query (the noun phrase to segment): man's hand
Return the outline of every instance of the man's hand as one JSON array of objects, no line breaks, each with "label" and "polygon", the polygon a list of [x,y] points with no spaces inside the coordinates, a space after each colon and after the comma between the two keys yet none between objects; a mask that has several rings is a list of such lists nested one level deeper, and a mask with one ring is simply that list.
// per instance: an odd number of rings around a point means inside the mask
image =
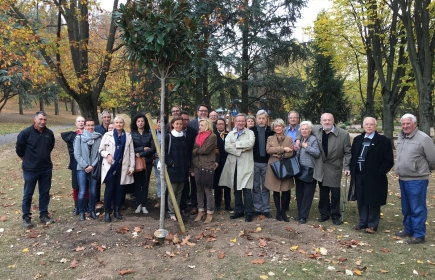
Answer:
[{"label": "man's hand", "polygon": [[350,176],[351,175],[350,170],[345,170],[345,174],[346,176]]}]

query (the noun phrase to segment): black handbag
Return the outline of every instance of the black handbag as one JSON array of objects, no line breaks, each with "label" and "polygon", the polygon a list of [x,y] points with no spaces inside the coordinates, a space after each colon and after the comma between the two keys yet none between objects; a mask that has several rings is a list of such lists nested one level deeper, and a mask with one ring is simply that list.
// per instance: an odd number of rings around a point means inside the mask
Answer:
[{"label": "black handbag", "polygon": [[270,166],[275,175],[278,179],[282,179],[291,178],[297,176],[300,172],[300,166],[298,158],[294,156],[290,158],[283,158],[283,154],[279,160],[275,162],[270,164]]},{"label": "black handbag", "polygon": [[296,177],[300,180],[304,182],[310,183],[311,182],[315,179],[313,179],[314,168],[305,166],[301,165],[303,166],[300,166],[301,171],[299,175]]},{"label": "black handbag", "polygon": [[98,161],[97,163],[93,168],[91,172],[91,176],[94,180],[98,180],[100,178],[101,174],[102,157],[99,152],[97,156],[98,157]]}]

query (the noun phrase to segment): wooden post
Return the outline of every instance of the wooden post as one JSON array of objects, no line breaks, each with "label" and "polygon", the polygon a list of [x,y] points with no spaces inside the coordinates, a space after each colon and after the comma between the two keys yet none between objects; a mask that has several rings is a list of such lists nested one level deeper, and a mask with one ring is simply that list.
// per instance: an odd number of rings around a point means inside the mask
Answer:
[{"label": "wooden post", "polygon": [[[166,166],[162,161],[161,164],[161,168],[160,172],[164,172],[164,174],[166,182],[167,190],[168,188],[170,198],[172,201],[180,229],[182,233],[185,233],[185,228],[184,224],[175,196],[167,171]],[[157,153],[159,157],[160,160],[161,156],[161,152],[160,147],[156,133],[153,128],[154,127],[154,123],[152,118],[150,114],[148,112],[146,115],[150,128],[155,145]],[[161,203],[161,206],[164,210],[165,206],[164,203]],[[164,131],[161,137],[165,137]],[[162,194],[162,197],[164,197],[164,194]]]}]

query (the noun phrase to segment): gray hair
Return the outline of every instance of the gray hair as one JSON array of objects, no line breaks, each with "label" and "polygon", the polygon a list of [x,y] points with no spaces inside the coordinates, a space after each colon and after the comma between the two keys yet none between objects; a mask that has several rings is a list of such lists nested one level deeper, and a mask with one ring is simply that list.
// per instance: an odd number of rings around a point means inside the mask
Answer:
[{"label": "gray hair", "polygon": [[264,114],[264,116],[265,114],[267,118],[268,117],[268,113],[264,110],[262,109],[258,111],[256,115],[256,117],[257,117]]},{"label": "gray hair", "polygon": [[116,116],[114,119],[114,124],[118,119],[122,119],[125,125],[125,119],[124,118],[120,116]]},{"label": "gray hair", "polygon": [[77,122],[80,118],[83,118],[84,121],[86,119],[82,116],[78,116],[75,121]]},{"label": "gray hair", "polygon": [[298,119],[299,117],[299,113],[296,111],[291,111],[288,113],[288,117],[290,117],[290,114],[294,113],[297,114]]},{"label": "gray hair", "polygon": [[299,126],[299,131],[301,130],[302,126],[307,125],[310,131],[312,130],[313,125],[311,121],[302,121]]},{"label": "gray hair", "polygon": [[412,115],[414,114],[406,113],[408,114],[404,114],[401,118],[400,121],[402,122],[403,119],[411,118],[412,122],[413,123],[417,123],[417,119],[416,116]]},{"label": "gray hair", "polygon": [[34,118],[36,118],[40,115],[45,116],[43,117],[47,117],[47,115],[45,111],[39,111],[35,113]]},{"label": "gray hair", "polygon": [[365,117],[363,121],[363,124],[365,124],[366,120],[369,119],[373,119],[374,121],[375,126],[377,126],[377,120],[373,117]]},{"label": "gray hair", "polygon": [[255,123],[256,120],[254,116],[252,115],[247,115],[246,117],[246,121],[248,119],[253,119]]},{"label": "gray hair", "polygon": [[104,115],[107,115],[111,116],[111,113],[107,111],[103,111],[101,114],[101,119],[102,119]]},{"label": "gray hair", "polygon": [[285,127],[285,122],[280,118],[278,118],[274,120],[271,125],[271,126],[274,131],[275,126],[280,126]]},{"label": "gray hair", "polygon": [[247,118],[246,114],[242,113],[238,113],[235,118],[236,120],[238,116],[239,117],[244,117],[244,118],[246,122]]}]

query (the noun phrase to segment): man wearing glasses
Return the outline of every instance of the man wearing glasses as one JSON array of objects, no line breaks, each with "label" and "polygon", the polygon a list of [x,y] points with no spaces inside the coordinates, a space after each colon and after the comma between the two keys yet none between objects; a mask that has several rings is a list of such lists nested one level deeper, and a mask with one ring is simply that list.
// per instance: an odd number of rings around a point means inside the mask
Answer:
[{"label": "man wearing glasses", "polygon": [[199,129],[199,120],[202,119],[206,119],[208,118],[209,108],[208,106],[204,104],[201,104],[197,106],[197,115],[198,117],[194,119],[189,122],[188,126],[193,128],[197,133]]}]

